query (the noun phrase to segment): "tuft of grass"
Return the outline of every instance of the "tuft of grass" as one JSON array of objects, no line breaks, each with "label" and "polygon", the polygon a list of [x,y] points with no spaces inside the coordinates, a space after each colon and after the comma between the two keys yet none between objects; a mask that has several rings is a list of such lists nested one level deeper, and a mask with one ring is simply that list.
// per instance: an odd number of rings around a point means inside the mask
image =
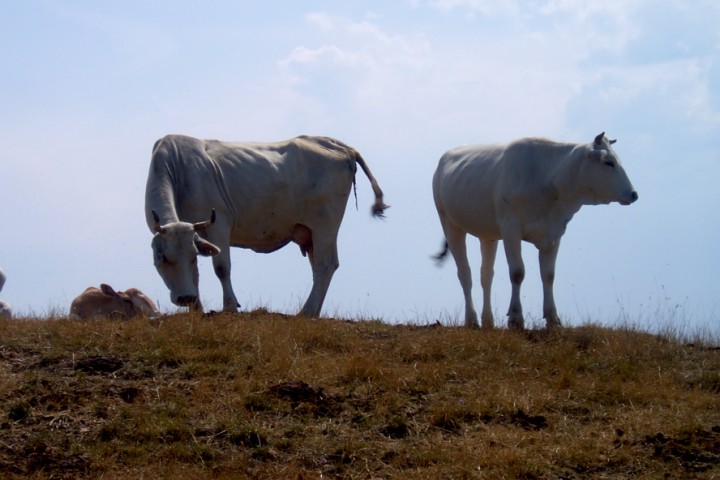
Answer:
[{"label": "tuft of grass", "polygon": [[1,319],[0,328],[0,466],[5,478],[431,478],[718,478],[720,468],[720,351],[708,337],[689,338],[644,332],[634,327],[603,328],[592,324],[550,332],[473,331],[436,324],[388,325],[379,321],[294,318],[260,309],[244,314],[179,314],[154,320],[76,322],[61,318]]}]

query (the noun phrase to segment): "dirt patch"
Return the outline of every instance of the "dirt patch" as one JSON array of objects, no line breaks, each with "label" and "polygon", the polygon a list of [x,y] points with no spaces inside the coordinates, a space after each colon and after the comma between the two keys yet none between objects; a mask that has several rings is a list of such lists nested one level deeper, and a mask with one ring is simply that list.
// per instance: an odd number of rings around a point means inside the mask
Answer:
[{"label": "dirt patch", "polygon": [[339,397],[327,394],[322,387],[314,387],[302,381],[285,381],[274,385],[269,388],[269,393],[275,397],[289,401],[293,410],[298,411],[305,411],[307,406],[313,414],[317,416],[337,416],[343,408],[342,404],[343,399]]},{"label": "dirt patch", "polygon": [[112,373],[120,369],[124,366],[124,361],[120,358],[109,356],[93,356],[80,360],[75,365],[73,369],[87,372],[88,373]]},{"label": "dirt patch", "polygon": [[658,433],[644,438],[642,444],[653,448],[653,456],[665,462],[677,462],[688,472],[703,472],[711,469],[720,464],[720,426],[715,426],[708,430],[697,430],[673,436],[668,436],[662,433]]}]

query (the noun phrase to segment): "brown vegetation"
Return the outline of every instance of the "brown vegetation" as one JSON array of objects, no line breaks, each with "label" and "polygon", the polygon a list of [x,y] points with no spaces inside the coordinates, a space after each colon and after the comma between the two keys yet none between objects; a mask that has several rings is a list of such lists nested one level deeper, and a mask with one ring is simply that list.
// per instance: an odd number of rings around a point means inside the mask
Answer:
[{"label": "brown vegetation", "polygon": [[0,471],[8,478],[265,478],[269,479],[472,478],[575,479],[596,478],[718,478],[720,474],[720,352],[698,342],[693,345],[628,329],[568,328],[552,334],[472,331],[438,326],[393,326],[379,322],[299,319],[260,311],[244,314],[203,317],[191,314],[152,320],[77,322],[61,319],[37,320],[0,320]]}]

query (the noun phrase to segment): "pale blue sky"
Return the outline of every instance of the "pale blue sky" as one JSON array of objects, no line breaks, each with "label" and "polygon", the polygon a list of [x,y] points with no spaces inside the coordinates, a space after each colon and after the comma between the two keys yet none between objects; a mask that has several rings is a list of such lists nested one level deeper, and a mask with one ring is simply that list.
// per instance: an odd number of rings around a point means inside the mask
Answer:
[{"label": "pale blue sky", "polygon": [[[584,207],[570,224],[559,255],[556,294],[559,313],[567,324],[632,322],[720,330],[720,194],[717,186],[720,170],[720,5],[715,1],[592,0],[500,1],[466,0],[261,2],[257,1],[6,1],[0,1],[0,254],[0,265],[9,277],[1,295],[21,315],[66,311],[72,298],[88,286],[109,283],[117,289],[142,288],[166,311],[173,311],[165,287],[152,266],[150,239],[143,212],[144,189],[151,148],[155,140],[168,132],[229,140],[278,140],[301,134],[333,135],[360,150],[392,204],[386,222],[370,219],[371,191],[365,177],[358,176],[358,211],[351,198],[339,239],[340,265],[326,299],[324,314],[389,320],[462,322],[462,297],[452,261],[438,269],[429,258],[441,246],[442,234],[432,200],[431,177],[441,153],[460,144],[505,141],[524,136],[546,136],[557,140],[586,142],[602,131],[619,140],[615,147],[641,197],[633,206]],[[311,284],[310,267],[294,245],[267,256],[237,249],[233,253],[233,282],[242,306],[293,312],[303,303]],[[522,296],[529,323],[539,320],[542,300],[534,247],[526,246],[525,261],[528,272]],[[498,253],[493,303],[501,325],[509,302],[509,284],[503,252]],[[208,260],[201,265],[201,295],[209,308],[221,308],[221,290]],[[474,238],[468,241],[479,303],[479,248]]]}]

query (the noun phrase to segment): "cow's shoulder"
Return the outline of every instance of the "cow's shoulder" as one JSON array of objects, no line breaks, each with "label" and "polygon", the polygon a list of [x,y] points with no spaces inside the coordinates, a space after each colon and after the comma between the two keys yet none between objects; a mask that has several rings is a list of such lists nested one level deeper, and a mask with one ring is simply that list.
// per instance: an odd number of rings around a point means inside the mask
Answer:
[{"label": "cow's shoulder", "polygon": [[154,151],[161,147],[166,147],[170,146],[175,147],[181,147],[185,145],[196,145],[201,144],[205,141],[191,136],[179,134],[167,134],[156,141],[153,147],[153,151]]},{"label": "cow's shoulder", "polygon": [[188,158],[193,159],[203,157],[203,153],[206,148],[205,145],[207,141],[188,136],[175,134],[171,134],[163,137],[156,141],[153,147],[151,163],[158,168],[166,168],[162,165],[169,165],[186,162]]}]

